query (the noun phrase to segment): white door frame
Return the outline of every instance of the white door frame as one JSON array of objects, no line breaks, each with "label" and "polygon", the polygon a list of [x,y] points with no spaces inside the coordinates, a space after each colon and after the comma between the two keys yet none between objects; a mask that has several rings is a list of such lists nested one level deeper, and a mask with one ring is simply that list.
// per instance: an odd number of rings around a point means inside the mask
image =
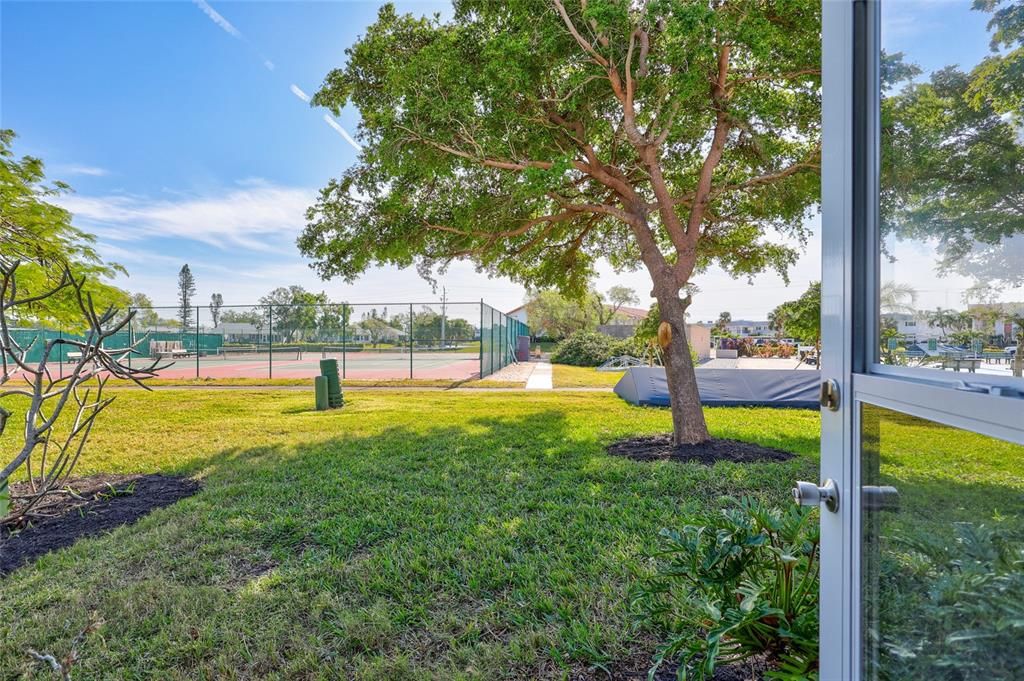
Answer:
[{"label": "white door frame", "polygon": [[860,508],[860,403],[868,403],[1024,445],[1024,399],[969,392],[963,388],[1008,383],[1020,389],[1024,380],[969,375],[970,386],[962,385],[962,375],[936,370],[883,366],[877,362],[878,262],[879,252],[878,215],[879,3],[888,0],[823,0],[822,51],[823,98],[822,207],[822,380],[835,379],[841,392],[838,411],[821,410],[821,478],[837,482],[840,502],[837,513],[821,508],[820,678],[824,681],[859,681],[861,677]]},{"label": "white door frame", "polygon": [[853,5],[851,0],[824,0],[822,16],[822,259],[821,323],[822,343],[821,371],[823,380],[832,379],[839,384],[840,398],[838,411],[822,409],[820,478],[835,480],[839,487],[840,510],[836,514],[821,508],[820,678],[824,681],[853,679],[850,662],[856,657],[859,615],[854,614],[859,604],[852,598],[855,585],[852,546],[853,528],[847,502],[852,496],[853,429],[852,390],[852,311],[848,293],[852,288],[852,208],[853,79],[852,66],[853,42]]}]

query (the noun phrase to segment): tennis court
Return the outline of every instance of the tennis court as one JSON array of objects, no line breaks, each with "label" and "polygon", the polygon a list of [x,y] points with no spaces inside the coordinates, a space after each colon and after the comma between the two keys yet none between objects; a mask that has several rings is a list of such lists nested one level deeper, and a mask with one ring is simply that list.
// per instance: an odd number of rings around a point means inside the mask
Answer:
[{"label": "tennis court", "polygon": [[[441,379],[464,380],[479,376],[481,363],[479,350],[474,348],[428,349],[411,351],[407,348],[344,350],[340,347],[307,348],[275,345],[272,350],[267,347],[222,347],[210,353],[180,357],[165,357],[161,359],[170,365],[158,373],[161,378],[312,378],[320,373],[320,359],[330,358],[337,360],[344,379]],[[147,358],[139,358],[139,363],[145,362]]]},{"label": "tennis court", "polygon": [[[215,310],[202,307],[133,308],[134,316],[125,329],[107,341],[109,347],[136,349],[130,363],[146,366],[155,358],[165,367],[156,372],[161,379],[312,378],[320,374],[320,360],[336,359],[344,379],[433,379],[462,380],[489,375],[516,360],[518,342],[530,333],[525,324],[482,302],[462,303],[443,300],[440,305],[424,303],[344,303],[220,306]],[[77,337],[63,329],[29,328],[17,330],[20,343],[38,355],[48,339]],[[75,359],[62,348],[56,358],[61,373]]]}]

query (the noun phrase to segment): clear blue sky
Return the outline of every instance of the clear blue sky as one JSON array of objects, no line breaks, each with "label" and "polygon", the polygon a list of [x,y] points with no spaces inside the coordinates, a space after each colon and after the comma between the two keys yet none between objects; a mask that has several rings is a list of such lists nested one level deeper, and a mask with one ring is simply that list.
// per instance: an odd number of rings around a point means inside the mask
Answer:
[{"label": "clear blue sky", "polygon": [[[230,303],[249,304],[275,286],[298,283],[338,299],[384,301],[434,298],[429,286],[412,271],[374,270],[353,286],[317,280],[293,244],[303,224],[303,212],[321,185],[356,160],[355,148],[297,94],[313,94],[329,69],[344,64],[344,52],[376,17],[378,2],[209,2],[0,2],[0,124],[19,133],[17,151],[43,157],[52,176],[71,182],[77,192],[66,200],[79,225],[100,236],[103,253],[127,266],[132,276],[119,284],[148,294],[158,304],[173,304],[177,269],[187,261],[195,272],[201,302],[217,291]],[[886,4],[886,43],[930,69],[949,63],[973,64],[987,49],[983,15],[968,10],[969,2],[913,2],[897,0]],[[795,269],[790,291],[774,276],[757,277],[753,287],[714,271],[702,278],[693,313],[697,319],[714,318],[721,309],[730,309],[734,317],[762,317],[780,301],[795,297],[819,272],[818,240],[812,240],[808,252]],[[456,299],[485,299],[506,310],[521,303],[522,289],[506,281],[487,279],[467,266],[455,266],[443,282]],[[634,287],[644,299],[649,289],[645,272],[618,275],[605,268],[598,283],[602,289],[620,283]],[[423,14],[451,12],[447,2],[398,2],[400,10]],[[358,113],[347,110],[335,123],[355,135]]]}]

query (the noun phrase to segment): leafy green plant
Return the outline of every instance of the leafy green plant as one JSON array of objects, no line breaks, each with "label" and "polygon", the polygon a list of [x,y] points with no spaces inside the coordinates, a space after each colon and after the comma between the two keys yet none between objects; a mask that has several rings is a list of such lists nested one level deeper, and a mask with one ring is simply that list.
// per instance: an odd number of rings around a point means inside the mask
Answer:
[{"label": "leafy green plant", "polygon": [[579,366],[597,366],[613,356],[613,349],[616,345],[616,340],[605,334],[589,331],[579,331],[572,334],[557,345],[551,356],[551,362]]},{"label": "leafy green plant", "polygon": [[769,507],[747,496],[734,502],[711,524],[661,532],[663,546],[657,554],[657,573],[641,582],[632,595],[638,624],[663,633],[666,639],[656,652],[651,678],[666,661],[679,660],[678,678],[709,678],[719,664],[736,662],[764,654],[774,669],[766,676],[777,679],[815,679],[818,659],[818,526],[813,511],[796,506],[781,510]]},{"label": "leafy green plant", "polygon": [[954,540],[929,536],[912,537],[896,536],[889,550],[882,553],[879,603],[885,604],[880,614],[882,662],[890,678],[927,678],[937,681],[971,679],[1017,678],[1024,653],[1024,537],[999,526],[970,523],[954,523]]}]

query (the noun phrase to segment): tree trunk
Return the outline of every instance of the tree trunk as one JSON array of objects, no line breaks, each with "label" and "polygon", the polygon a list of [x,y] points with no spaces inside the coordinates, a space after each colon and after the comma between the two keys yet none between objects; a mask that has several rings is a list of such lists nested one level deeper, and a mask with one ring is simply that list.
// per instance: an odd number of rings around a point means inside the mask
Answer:
[{"label": "tree trunk", "polygon": [[710,440],[698,392],[694,366],[685,332],[685,314],[687,303],[675,296],[671,297],[658,298],[661,321],[666,322],[671,326],[671,341],[668,348],[664,349],[664,360],[671,406],[674,433],[673,437],[676,444],[695,444]]}]

